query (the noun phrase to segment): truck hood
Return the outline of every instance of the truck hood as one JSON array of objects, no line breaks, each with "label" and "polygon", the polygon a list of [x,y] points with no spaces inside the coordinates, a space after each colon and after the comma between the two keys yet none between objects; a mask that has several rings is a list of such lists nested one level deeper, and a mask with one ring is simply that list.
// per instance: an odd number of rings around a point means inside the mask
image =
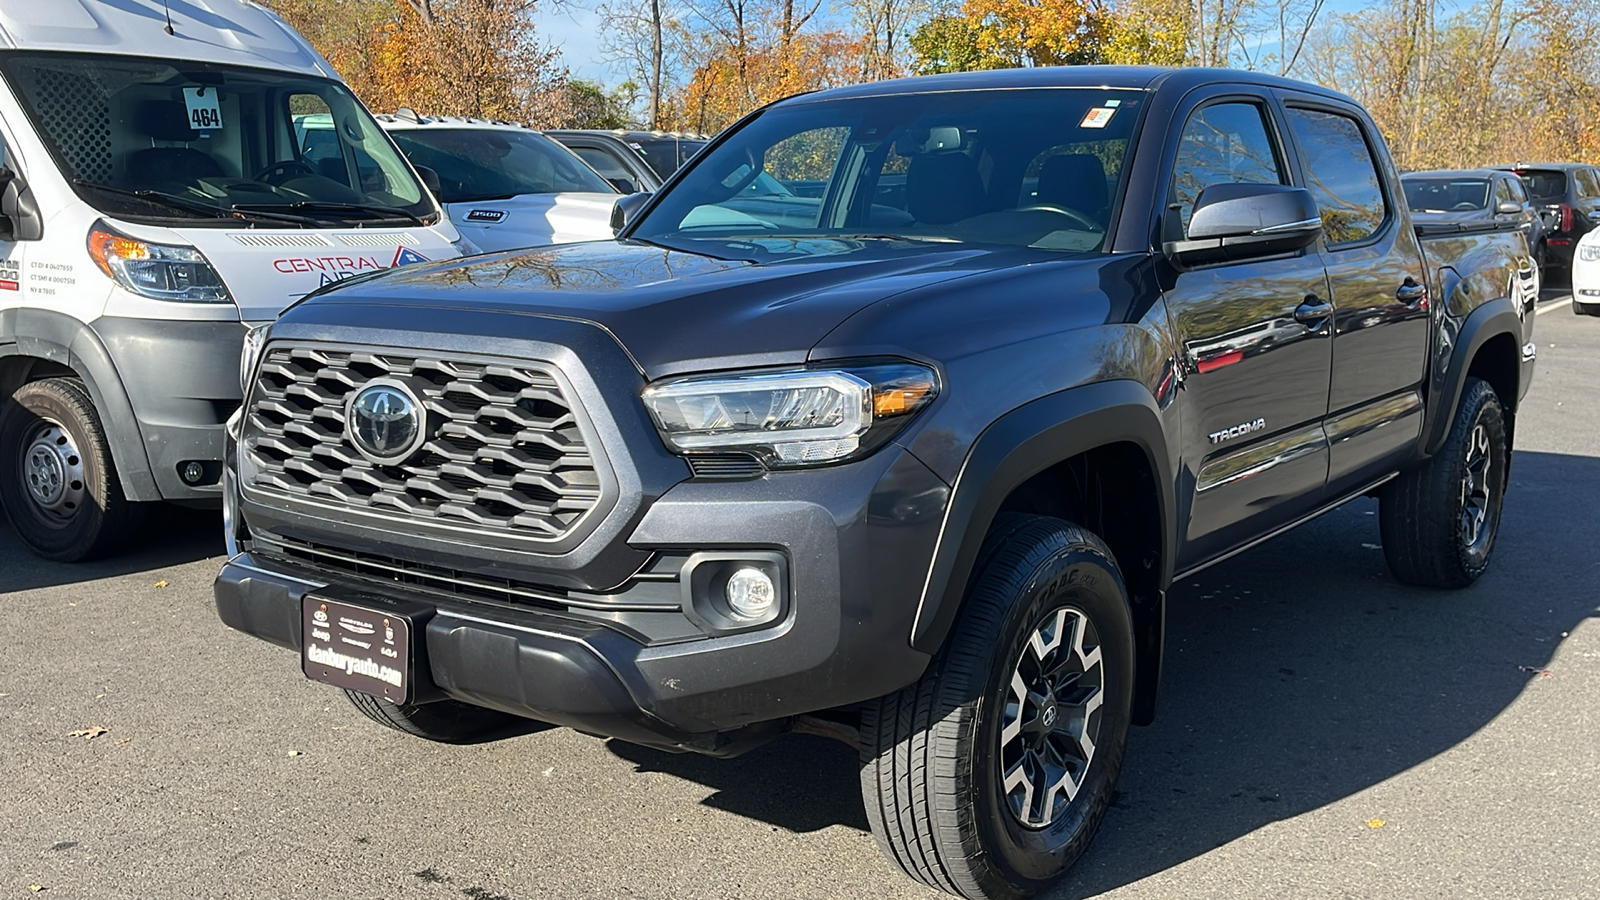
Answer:
[{"label": "truck hood", "polygon": [[[609,331],[626,348],[649,379],[683,372],[805,362],[811,348],[852,315],[882,299],[957,279],[974,279],[1028,264],[1064,261],[1060,251],[879,240],[785,240],[719,245],[733,251],[745,246],[750,258],[734,259],[682,251],[634,241],[603,241],[468,258],[452,264],[420,266],[342,286],[307,301],[287,316],[331,304],[372,306],[374,323],[403,317],[409,330],[450,330],[449,312],[470,309],[588,321]],[[537,324],[508,324],[506,333],[536,338]],[[415,314],[440,310],[436,326]]]},{"label": "truck hood", "polygon": [[[267,322],[310,292],[340,280],[401,265],[457,258],[461,253],[442,232],[426,227],[407,228],[337,229],[249,229],[181,228],[172,231],[201,251],[223,279],[238,306],[242,321]],[[138,236],[141,229],[128,228]]]},{"label": "truck hood", "polygon": [[574,242],[611,239],[613,233],[610,227],[611,210],[620,195],[602,193],[563,192],[523,195],[501,200],[444,204],[445,210],[459,231],[482,251],[498,251]]}]

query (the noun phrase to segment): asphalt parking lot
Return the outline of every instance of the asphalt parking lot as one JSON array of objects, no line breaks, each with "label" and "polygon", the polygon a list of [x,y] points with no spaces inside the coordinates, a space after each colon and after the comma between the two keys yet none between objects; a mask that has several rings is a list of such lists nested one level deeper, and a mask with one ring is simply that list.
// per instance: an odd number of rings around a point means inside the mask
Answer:
[{"label": "asphalt parking lot", "polygon": [[[212,516],[173,510],[161,516],[144,551],[82,567],[37,562],[0,523],[0,896],[192,898],[932,898],[879,857],[860,806],[853,750],[817,737],[788,737],[731,762],[666,754],[553,729],[477,746],[435,746],[369,724],[333,689],[303,680],[294,656],[224,628],[209,599],[222,548]],[[1512,487],[1492,571],[1468,592],[1444,593],[1401,587],[1386,573],[1372,502],[1360,501],[1174,587],[1164,694],[1158,724],[1134,731],[1117,802],[1060,898],[1589,898],[1600,896],[1600,460],[1600,319],[1577,317],[1555,300],[1538,321],[1539,373],[1518,422]]]}]

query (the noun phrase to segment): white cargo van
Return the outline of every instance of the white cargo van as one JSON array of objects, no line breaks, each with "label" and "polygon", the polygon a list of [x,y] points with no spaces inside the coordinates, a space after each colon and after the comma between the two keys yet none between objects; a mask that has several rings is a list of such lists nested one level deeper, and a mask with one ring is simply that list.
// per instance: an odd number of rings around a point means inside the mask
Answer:
[{"label": "white cargo van", "polygon": [[[0,504],[28,547],[47,559],[76,560],[106,552],[131,533],[147,502],[218,503],[224,424],[241,400],[237,362],[248,326],[267,321],[308,292],[348,277],[399,265],[460,256],[466,246],[413,169],[323,58],[275,14],[243,0],[169,4],[156,0],[0,2],[0,420]],[[321,113],[332,123],[333,151],[305,159],[293,127],[295,116]]]}]

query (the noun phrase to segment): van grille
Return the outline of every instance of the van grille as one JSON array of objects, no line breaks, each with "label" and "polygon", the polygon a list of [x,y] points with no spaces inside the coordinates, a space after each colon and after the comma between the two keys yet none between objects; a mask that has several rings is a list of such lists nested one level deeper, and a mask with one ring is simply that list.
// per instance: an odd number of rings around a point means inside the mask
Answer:
[{"label": "van grille", "polygon": [[[505,533],[539,541],[556,541],[568,535],[601,498],[600,477],[572,407],[552,372],[538,364],[436,357],[316,346],[271,345],[263,356],[240,438],[250,466],[245,487],[254,492],[377,513],[398,520]],[[428,411],[422,445],[412,457],[396,465],[376,464],[360,454],[345,433],[345,409],[350,396],[375,378],[397,379],[409,385]]]}]

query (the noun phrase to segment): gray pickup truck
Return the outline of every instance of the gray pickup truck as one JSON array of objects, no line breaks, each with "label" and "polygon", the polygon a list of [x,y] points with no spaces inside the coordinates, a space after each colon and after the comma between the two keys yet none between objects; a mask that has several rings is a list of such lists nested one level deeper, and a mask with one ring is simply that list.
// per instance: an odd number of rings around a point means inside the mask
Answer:
[{"label": "gray pickup truck", "polygon": [[1418,233],[1382,139],[1367,113],[1344,95],[1286,80],[1216,69],[1058,68],[935,76],[844,88],[778,101],[729,128],[654,195],[619,202],[617,240],[488,255],[348,282],[306,300],[248,341],[226,477],[228,558],[215,587],[226,624],[296,652],[306,676],[337,686],[377,722],[434,741],[480,740],[520,717],[669,749],[729,756],[790,729],[828,732],[859,746],[867,816],[883,849],[913,879],[968,898],[1021,898],[1046,888],[1082,853],[1109,804],[1131,725],[1151,721],[1161,666],[1165,594],[1172,583],[1361,495],[1378,495],[1383,548],[1396,578],[1422,586],[1467,587],[1490,563],[1507,482],[1516,412],[1532,376],[1536,271],[1519,231]]}]

